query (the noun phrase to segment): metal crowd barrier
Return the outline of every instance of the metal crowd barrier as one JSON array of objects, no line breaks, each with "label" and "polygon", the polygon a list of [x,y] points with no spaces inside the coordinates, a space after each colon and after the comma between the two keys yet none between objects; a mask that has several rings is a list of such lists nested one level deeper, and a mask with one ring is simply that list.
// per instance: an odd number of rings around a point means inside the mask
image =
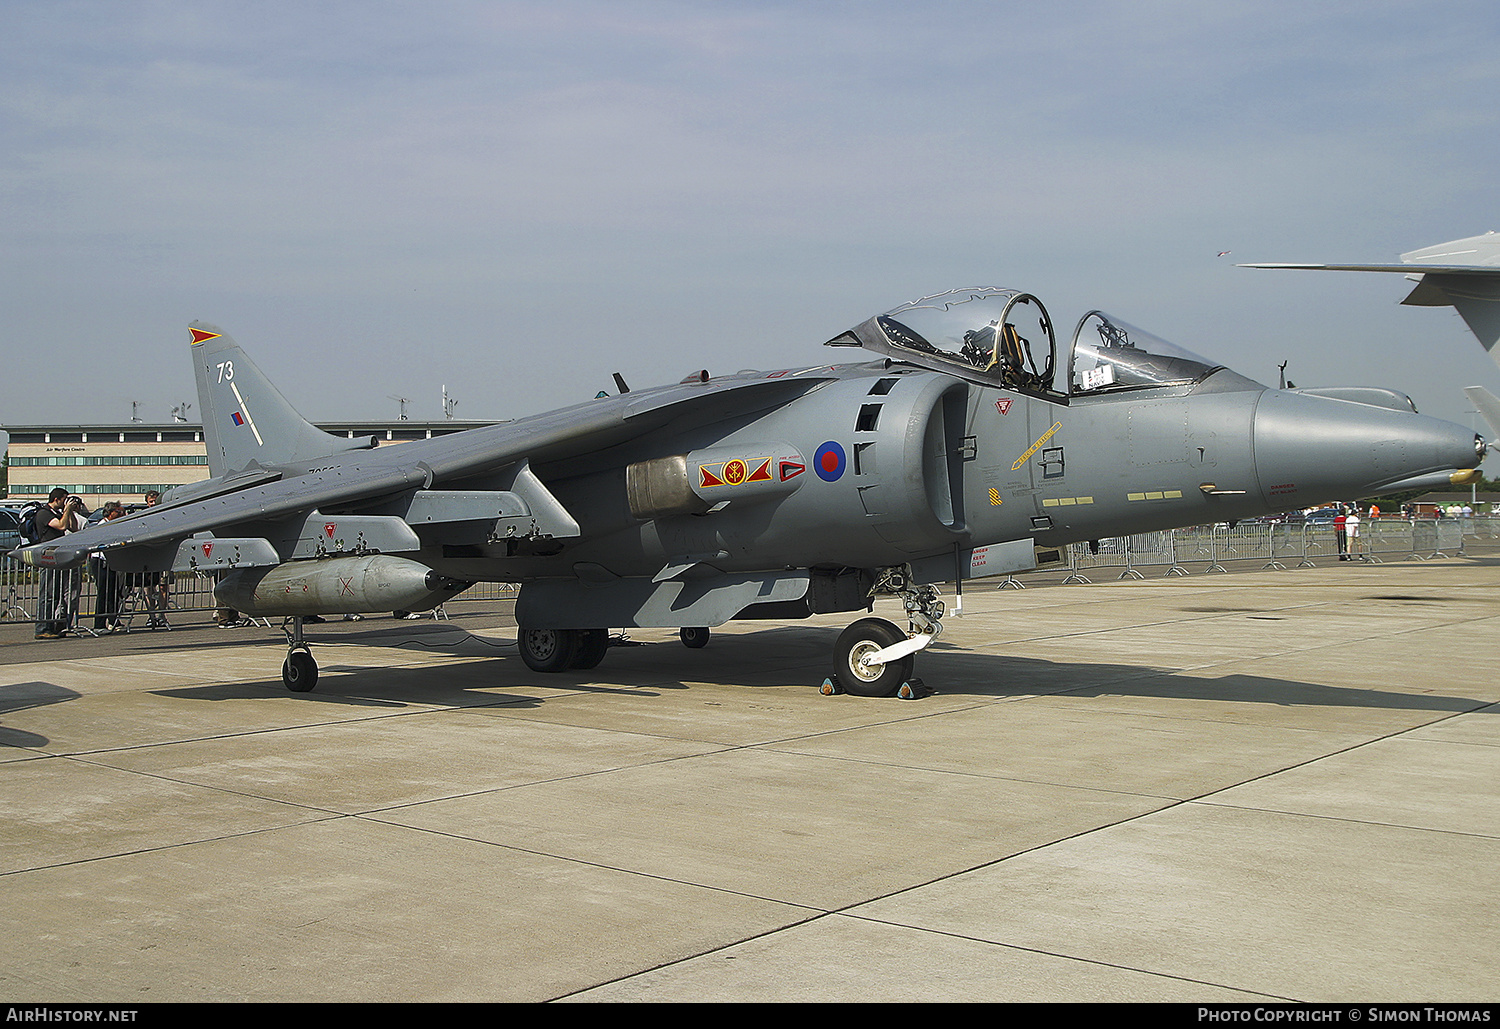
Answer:
[{"label": "metal crowd barrier", "polygon": [[[166,575],[159,573],[117,573],[111,582],[92,561],[83,568],[64,570],[54,578],[53,594],[44,599],[41,595],[47,578],[41,570],[20,563],[7,556],[0,556],[0,621],[33,623],[53,620],[47,611],[55,609],[59,594],[66,599],[73,630],[88,633],[99,619],[103,627],[116,621],[131,629],[145,628],[160,618],[169,627],[177,616],[214,612],[218,607],[213,598],[214,578],[193,573]],[[478,583],[444,604],[512,599],[520,587],[513,584]],[[106,588],[102,605],[100,595],[101,583]]]},{"label": "metal crowd barrier", "polygon": [[1226,561],[1259,561],[1261,568],[1314,567],[1323,562],[1337,560],[1380,563],[1391,560],[1426,560],[1465,555],[1465,539],[1493,540],[1500,536],[1500,516],[1475,516],[1462,518],[1416,519],[1385,517],[1361,520],[1356,532],[1341,535],[1331,522],[1296,523],[1266,522],[1223,523],[1074,544],[1066,548],[1068,574],[1063,583],[1092,582],[1090,576],[1117,572],[1116,578],[1145,578],[1144,568],[1166,576],[1192,574],[1194,564],[1200,573],[1226,572]]},{"label": "metal crowd barrier", "polygon": [[[1223,523],[1070,544],[1066,549],[1068,574],[1064,584],[1092,582],[1090,575],[1116,574],[1117,578],[1145,578],[1148,573],[1169,576],[1203,573],[1226,572],[1226,561],[1259,561],[1262,568],[1312,567],[1326,561],[1343,560],[1379,563],[1390,560],[1426,560],[1465,555],[1465,539],[1500,539],[1500,515],[1417,520],[1390,516],[1360,521],[1358,535],[1346,537],[1342,546],[1332,523],[1243,522],[1232,526]],[[88,567],[64,571],[56,580],[68,596],[73,628],[87,632],[97,617],[139,629],[158,619],[214,611],[213,578],[192,573],[171,575],[118,573],[101,606],[99,597],[100,571],[92,561]],[[42,572],[0,555],[0,621],[33,622],[50,619],[41,609]],[[520,588],[513,584],[478,583],[447,603],[512,599]],[[1022,581],[1008,576],[999,588],[1023,588]]]}]

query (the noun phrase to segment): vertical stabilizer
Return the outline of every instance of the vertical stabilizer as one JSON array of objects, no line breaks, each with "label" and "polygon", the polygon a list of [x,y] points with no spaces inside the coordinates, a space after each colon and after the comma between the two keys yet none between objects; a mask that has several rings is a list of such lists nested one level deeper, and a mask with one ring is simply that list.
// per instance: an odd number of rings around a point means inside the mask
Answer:
[{"label": "vertical stabilizer", "polygon": [[1463,391],[1468,398],[1495,433],[1495,438],[1500,439],[1500,399],[1482,387],[1467,387]]},{"label": "vertical stabilizer", "polygon": [[271,467],[297,463],[371,445],[369,437],[353,440],[329,434],[306,422],[233,339],[214,326],[196,321],[189,325],[193,362],[210,472],[215,477],[237,473],[254,466]]},{"label": "vertical stabilizer", "polygon": [[1489,233],[1431,246],[1401,254],[1401,261],[1413,272],[1420,272],[1422,266],[1463,267],[1464,271],[1444,273],[1441,269],[1423,273],[1418,284],[1401,303],[1411,306],[1453,306],[1491,357],[1500,363],[1500,355],[1494,348],[1500,340],[1500,233]]}]

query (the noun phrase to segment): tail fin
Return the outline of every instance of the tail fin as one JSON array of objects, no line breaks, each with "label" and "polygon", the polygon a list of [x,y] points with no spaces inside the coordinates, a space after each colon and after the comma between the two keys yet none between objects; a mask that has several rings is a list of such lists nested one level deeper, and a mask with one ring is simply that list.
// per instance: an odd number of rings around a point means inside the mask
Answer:
[{"label": "tail fin", "polygon": [[1500,350],[1495,349],[1500,340],[1500,234],[1490,232],[1401,254],[1401,264],[1247,264],[1242,267],[1289,269],[1358,271],[1403,273],[1418,282],[1402,303],[1411,306],[1453,306],[1494,361],[1500,365]]},{"label": "tail fin", "polygon": [[1453,306],[1491,357],[1500,365],[1500,354],[1495,348],[1500,339],[1500,234],[1490,232],[1482,235],[1425,248],[1400,255],[1408,271],[1418,271],[1427,265],[1447,265],[1443,270],[1423,271],[1417,285],[1401,303],[1413,306]]},{"label": "tail fin", "polygon": [[1467,387],[1463,391],[1468,398],[1491,428],[1495,435],[1495,439],[1500,439],[1500,399],[1482,387]]},{"label": "tail fin", "polygon": [[372,446],[372,438],[350,439],[329,434],[306,422],[233,339],[214,326],[194,321],[189,327],[192,340],[191,347],[210,473],[214,477],[241,472],[252,467],[270,467],[301,463],[340,452]]}]

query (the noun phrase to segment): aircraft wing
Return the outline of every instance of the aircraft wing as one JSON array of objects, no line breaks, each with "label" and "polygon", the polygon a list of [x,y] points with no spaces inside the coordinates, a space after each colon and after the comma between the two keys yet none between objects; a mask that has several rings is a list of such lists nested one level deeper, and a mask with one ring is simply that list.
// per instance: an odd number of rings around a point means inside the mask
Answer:
[{"label": "aircraft wing", "polygon": [[[1490,233],[1439,244],[1402,254],[1400,263],[1246,263],[1239,267],[1290,270],[1316,270],[1397,273],[1403,274],[1417,283],[1401,304],[1408,306],[1453,306],[1488,353],[1500,364],[1500,248],[1500,234]],[[1465,264],[1454,264],[1453,260],[1467,260]]]},{"label": "aircraft wing", "polygon": [[828,380],[825,374],[767,378],[760,374],[690,382],[606,398],[544,414],[381,450],[330,456],[325,467],[202,499],[150,509],[110,522],[102,522],[59,539],[18,549],[12,555],[29,564],[48,567],[70,566],[84,561],[90,552],[162,545],[244,523],[283,520],[321,508],[338,507],[434,485],[443,481],[501,471],[524,460],[558,460],[616,445],[699,410],[719,417],[730,411],[765,409],[790,402]]},{"label": "aircraft wing", "polygon": [[1500,274],[1500,268],[1465,265],[1428,265],[1413,263],[1379,264],[1327,264],[1305,263],[1242,263],[1239,267],[1267,269],[1298,270],[1321,270],[1401,273],[1416,276],[1432,273],[1485,276]]}]

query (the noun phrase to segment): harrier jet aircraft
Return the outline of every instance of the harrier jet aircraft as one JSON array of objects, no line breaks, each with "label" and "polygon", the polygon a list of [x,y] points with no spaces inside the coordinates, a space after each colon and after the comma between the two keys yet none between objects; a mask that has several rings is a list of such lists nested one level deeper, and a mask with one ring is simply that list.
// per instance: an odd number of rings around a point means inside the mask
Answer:
[{"label": "harrier jet aircraft", "polygon": [[33,566],[73,566],[98,549],[117,570],[189,570],[221,576],[215,594],[241,612],[289,618],[283,681],[293,691],[312,689],[318,670],[301,628],[304,615],[432,607],[478,581],[522,582],[516,606],[521,656],[537,672],[592,668],[606,655],[612,627],[678,627],[688,646],[704,645],[709,628],[733,619],[789,619],[830,612],[871,612],[877,594],[900,597],[908,626],[861,616],[839,635],[831,664],[840,687],[863,696],[889,695],[911,677],[915,655],[939,634],[945,609],[935,585],[1032,569],[1070,542],[1242,518],[1380,492],[1469,481],[1486,447],[1469,429],[1420,415],[1403,394],[1375,389],[1274,390],[1097,310],[1083,316],[1061,353],[1051,318],[1038,297],[1004,288],[959,289],[907,303],[834,337],[833,363],[720,376],[701,371],[668,386],[608,396],[554,412],[389,448],[326,434],[303,419],[224,332],[195,322],[190,338],[212,478],[172,490],[161,506],[16,552]]}]

